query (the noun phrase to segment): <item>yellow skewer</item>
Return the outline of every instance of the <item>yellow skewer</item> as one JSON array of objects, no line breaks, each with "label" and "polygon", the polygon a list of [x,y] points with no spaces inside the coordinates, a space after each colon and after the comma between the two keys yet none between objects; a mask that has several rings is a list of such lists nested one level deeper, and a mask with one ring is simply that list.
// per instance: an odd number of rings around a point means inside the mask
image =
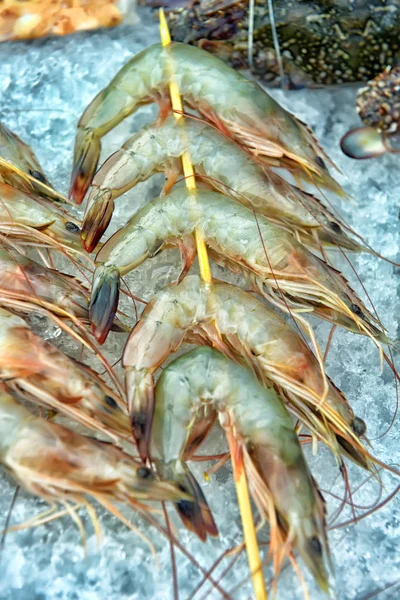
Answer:
[{"label": "yellow skewer", "polygon": [[[198,258],[199,262],[200,272],[202,279],[208,283],[211,283],[211,275],[206,246],[202,236],[197,230],[195,234]],[[177,121],[182,119],[183,108],[178,86],[171,73],[169,88],[172,107]],[[182,164],[187,188],[192,191],[196,190],[196,183],[194,171],[190,159],[189,155],[186,151],[182,157]],[[160,21],[160,34],[163,47],[171,43],[171,39],[168,26],[163,9],[160,9],[159,17]]]},{"label": "yellow skewer", "polygon": [[[263,576],[262,567],[251,507],[247,481],[243,465],[236,462],[234,448],[231,449],[232,462],[237,493],[249,565],[252,576],[253,586],[256,600],[268,600]],[[201,277],[206,283],[211,283],[211,276],[206,245],[200,232],[196,231],[195,236]],[[178,86],[173,76],[173,70],[171,65],[170,81],[169,88],[172,107],[177,122],[183,118],[183,108]],[[186,151],[182,157],[182,163],[187,189],[196,191],[196,183],[194,171],[189,155]],[[170,33],[162,7],[159,12],[160,30],[161,41],[164,47],[171,43]]]}]

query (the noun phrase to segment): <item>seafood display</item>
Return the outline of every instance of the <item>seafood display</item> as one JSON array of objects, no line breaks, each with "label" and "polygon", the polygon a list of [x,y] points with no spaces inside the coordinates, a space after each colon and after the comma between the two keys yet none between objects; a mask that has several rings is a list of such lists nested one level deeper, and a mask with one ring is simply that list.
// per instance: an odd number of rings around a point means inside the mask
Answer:
[{"label": "seafood display", "polygon": [[369,335],[377,341],[387,342],[384,332],[379,330],[374,323],[376,319],[356,296],[347,283],[343,276],[303,246],[282,228],[270,223],[262,216],[255,217],[253,212],[223,195],[213,192],[198,191],[196,196],[181,187],[166,196],[152,201],[134,215],[126,225],[107,241],[97,255],[90,307],[90,318],[94,326],[95,337],[103,342],[114,319],[118,302],[119,278],[165,248],[177,244],[181,250],[182,264],[181,280],[190,269],[196,253],[193,236],[194,231],[200,231],[214,260],[236,271],[245,270],[257,291],[278,304],[280,308],[296,317],[296,311],[307,311],[338,325]]},{"label": "seafood display", "polygon": [[[316,0],[272,0],[271,5],[263,0],[254,0],[254,18],[252,19],[248,0],[196,0],[178,8],[171,0],[160,1],[168,10],[168,19],[172,37],[176,41],[198,45],[210,51],[237,68],[250,67],[256,75],[269,84],[279,80],[281,60],[285,76],[293,87],[316,84],[328,85],[364,81],[378,74],[385,65],[394,63],[399,57],[398,33],[400,26],[400,8],[397,2],[381,0],[348,2]],[[281,52],[278,56],[274,40],[276,34]],[[249,55],[249,37],[253,38]],[[251,25],[254,33],[251,37]]]},{"label": "seafood display", "polygon": [[130,429],[124,405],[110,388],[87,367],[69,358],[50,344],[32,332],[22,318],[0,307],[1,338],[0,343],[0,381],[4,381],[7,386],[51,409],[55,409],[92,428],[121,437],[128,437]]},{"label": "seafood display", "polygon": [[351,158],[360,159],[372,158],[387,152],[396,153],[400,152],[400,65],[392,67],[388,67],[372,81],[368,82],[367,86],[360,89],[357,96],[357,111],[365,126],[350,131],[341,139],[341,147],[343,152]]},{"label": "seafood display", "polygon": [[97,516],[89,500],[95,500],[126,522],[114,502],[124,503],[134,508],[137,502],[145,500],[157,500],[161,499],[177,501],[182,497],[182,492],[172,484],[155,480],[148,469],[144,469],[121,451],[108,445],[76,433],[55,423],[34,415],[26,408],[5,392],[0,390],[0,426],[2,432],[0,446],[0,462],[23,488],[49,502],[54,507],[44,515],[40,515],[32,524],[38,524],[57,510],[57,505],[63,505],[67,513],[71,513],[74,505],[82,505],[86,507],[92,519],[96,525]]},{"label": "seafood display", "polygon": [[[85,548],[87,522],[80,517],[85,508],[98,540],[101,534],[96,505],[138,535],[147,553],[170,552],[174,600],[179,598],[180,557],[204,578],[192,591],[193,598],[203,585],[212,586],[202,597],[240,598],[213,569],[249,550],[248,538],[227,537],[207,483],[230,460],[236,485],[244,477],[256,510],[254,522],[262,557],[261,579],[279,599],[280,579],[289,562],[306,599],[309,585],[317,593],[334,593],[333,570],[327,532],[346,508],[353,513],[351,523],[379,507],[381,498],[367,507],[352,495],[352,472],[382,487],[385,474],[399,476],[395,459],[388,466],[371,445],[370,416],[329,369],[327,358],[335,328],[370,344],[396,383],[400,380],[392,355],[397,346],[382,322],[347,253],[391,267],[340,215],[333,196],[348,197],[327,167],[335,167],[309,127],[281,105],[261,87],[204,50],[184,43],[154,44],[129,60],[86,108],[77,125],[69,197],[65,198],[50,184],[32,149],[5,125],[0,127],[0,345],[0,463],[19,487],[51,506],[24,524],[5,519],[4,534],[69,516],[78,528]],[[101,139],[127,117],[152,102],[159,105],[158,119],[124,136],[100,166]],[[307,444],[321,462],[326,461],[342,486],[334,512],[326,509],[327,485],[313,476]],[[191,538],[212,550],[216,560],[205,567],[186,547]],[[385,125],[373,123],[385,136],[394,135],[397,105],[389,94],[391,123],[381,114]],[[159,172],[165,176],[160,196],[138,186]],[[161,263],[162,276],[143,285],[142,273]],[[317,329],[324,323],[332,326],[323,352]],[[168,249],[180,249],[181,269],[172,255],[167,267],[161,262]],[[238,510],[227,494],[221,505],[229,516]],[[173,83],[182,97],[184,112],[176,109]],[[131,593],[150,598],[155,595],[151,586]],[[336,2],[327,11],[334,20],[342,17]],[[223,446],[218,455],[210,438],[214,436]],[[203,461],[210,462],[204,478],[200,475]],[[210,277],[203,266],[211,258]],[[222,558],[215,555],[227,540]],[[283,15],[278,6],[278,32]],[[355,275],[349,283],[347,276],[351,267]],[[200,5],[181,11],[182,17]],[[365,400],[362,385],[356,393]]]},{"label": "seafood display", "polygon": [[[235,364],[211,348],[200,348],[178,358],[164,370],[158,382],[155,395],[156,403],[151,445],[152,460],[165,478],[178,482],[180,488],[190,491],[196,500],[192,511],[182,510],[180,503],[175,504],[183,521],[202,539],[215,533],[215,525],[201,490],[184,461],[194,452],[194,442],[199,443],[199,431],[198,426],[195,440],[191,440],[192,431],[205,420],[202,411],[217,412],[222,427],[244,451],[244,464],[253,496],[261,514],[271,522],[271,539],[287,540],[287,555],[291,545],[295,546],[322,589],[329,590],[328,577],[324,559],[329,555],[326,532],[324,500],[308,468],[290,417],[274,388],[260,385],[248,370]],[[278,547],[270,549],[279,554],[274,557],[275,570],[278,572],[284,557]],[[270,514],[275,510],[278,516],[276,524]]]},{"label": "seafood display", "polygon": [[157,122],[144,127],[128,140],[123,147],[107,159],[97,172],[93,180],[82,225],[82,239],[86,250],[93,251],[111,220],[115,200],[138,183],[147,179],[157,171],[165,172],[164,192],[169,192],[181,174],[182,168],[180,159],[187,150],[198,177],[205,183],[251,208],[274,222],[280,223],[290,230],[307,245],[316,246],[340,247],[354,251],[367,250],[361,242],[350,237],[345,224],[315,197],[288,183],[271,170],[266,170],[236,144],[205,123],[188,118],[183,129],[171,115],[161,123]]},{"label": "seafood display", "polygon": [[[154,407],[154,374],[170,353],[177,350],[185,339],[199,343],[212,345],[222,353],[252,368],[261,381],[276,383],[288,397],[294,411],[307,425],[315,435],[321,435],[337,456],[342,450],[339,445],[359,463],[367,469],[368,454],[357,437],[365,434],[365,423],[353,414],[351,407],[341,392],[326,377],[317,360],[301,337],[274,311],[248,293],[234,286],[217,281],[213,282],[212,289],[195,275],[186,277],[182,283],[161,292],[148,305],[128,338],[122,361],[125,372],[128,405],[139,450],[144,459],[148,454],[148,444]],[[323,425],[324,418],[329,420],[334,433]]]},{"label": "seafood display", "polygon": [[[105,89],[101,91],[86,109],[79,122],[75,145],[70,195],[77,203],[81,203],[92,180],[97,166],[101,147],[101,138],[125,118],[143,105],[157,101],[160,107],[160,120],[166,116],[170,108],[168,89],[172,65],[176,76],[179,80],[179,87],[184,103],[195,108],[218,128],[268,165],[289,169],[299,177],[342,194],[341,188],[328,172],[329,159],[319,145],[309,128],[283,108],[262,88],[224,64],[206,51],[180,43],[174,43],[168,48],[155,44],[132,58],[120,71]],[[154,63],[158,65],[157,71],[152,70]]]}]

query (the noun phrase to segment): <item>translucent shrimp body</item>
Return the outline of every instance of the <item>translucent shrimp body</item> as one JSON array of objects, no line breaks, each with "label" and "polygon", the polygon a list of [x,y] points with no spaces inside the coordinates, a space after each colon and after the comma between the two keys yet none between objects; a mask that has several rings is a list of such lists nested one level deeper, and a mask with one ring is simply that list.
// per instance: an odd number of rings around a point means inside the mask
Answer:
[{"label": "translucent shrimp body", "polygon": [[29,399],[69,416],[85,425],[103,432],[108,436],[129,438],[130,428],[125,405],[96,374],[87,367],[66,356],[56,348],[31,331],[24,320],[0,307],[0,378],[8,386]]},{"label": "translucent shrimp body", "polygon": [[110,238],[97,255],[96,264],[101,265],[95,271],[90,308],[90,317],[94,326],[95,335],[102,341],[115,315],[119,276],[124,275],[169,244],[179,244],[184,258],[183,274],[188,271],[195,254],[192,234],[196,230],[201,232],[215,260],[234,270],[248,270],[256,288],[286,311],[306,310],[333,323],[370,336],[378,342],[386,340],[385,334],[372,323],[374,319],[340,274],[308,250],[289,233],[261,216],[256,218],[251,210],[221,194],[199,190],[195,196],[183,188],[178,188],[166,197],[152,201],[131,218],[127,225]]},{"label": "translucent shrimp body", "polygon": [[41,497],[52,504],[70,502],[89,506],[87,497],[97,500],[118,516],[120,514],[112,502],[122,502],[135,507],[136,501],[151,500],[178,500],[183,494],[174,485],[154,479],[148,469],[143,469],[130,457],[111,446],[81,435],[48,420],[35,416],[27,409],[16,402],[13,398],[0,389],[0,462],[23,488],[33,494]]},{"label": "translucent shrimp body", "polygon": [[67,218],[55,210],[51,210],[37,201],[29,194],[5,184],[0,184],[0,231],[8,236],[30,242],[34,242],[56,246],[61,245],[72,251],[82,251],[80,240],[80,230],[73,217]]},{"label": "translucent shrimp body", "polygon": [[184,126],[171,115],[162,123],[153,123],[141,129],[124,144],[121,149],[108,158],[95,175],[82,225],[82,240],[88,252],[94,249],[108,225],[112,215],[115,199],[140,182],[147,179],[157,171],[166,171],[165,189],[169,191],[181,172],[181,156],[187,151],[197,174],[204,177],[206,182],[214,188],[253,208],[256,212],[282,224],[308,245],[334,245],[353,250],[359,250],[363,247],[346,235],[344,227],[317,198],[291,185],[270,170],[265,169],[255,161],[240,147],[208,124],[191,119],[186,119]]},{"label": "translucent shrimp body", "polygon": [[[210,518],[201,493],[193,493],[200,489],[185,463],[185,446],[189,433],[198,413],[205,407],[218,410],[220,423],[229,436],[234,438],[236,446],[245,453],[244,463],[248,480],[255,501],[262,515],[269,519],[271,509],[267,499],[271,497],[279,525],[275,525],[276,518],[273,514],[271,533],[272,541],[277,535],[276,529],[282,528],[283,537],[289,540],[289,545],[296,548],[322,588],[328,589],[328,578],[324,563],[324,550],[328,554],[325,524],[324,502],[308,468],[290,416],[273,387],[263,387],[250,371],[232,362],[218,352],[209,348],[200,348],[178,358],[163,370],[156,387],[156,400],[151,443],[151,456],[159,472],[169,479],[175,481],[196,499],[193,503],[184,500],[184,510],[177,504],[178,512],[182,513],[183,519],[204,539],[208,531]],[[289,548],[273,548],[285,555]]]},{"label": "translucent shrimp body", "polygon": [[331,178],[323,160],[324,154],[310,130],[294,116],[284,109],[259,86],[241,75],[210,54],[197,48],[179,43],[173,43],[166,48],[159,44],[151,46],[134,57],[121,69],[107,87],[98,94],[87,108],[79,121],[74,154],[74,162],[70,195],[78,204],[82,201],[93,177],[99,158],[101,137],[142,105],[157,101],[164,103],[163,116],[169,107],[167,96],[168,85],[173,72],[184,102],[198,111],[223,131],[270,164],[290,169],[300,176],[308,176],[313,181],[340,192],[340,186]]},{"label": "translucent shrimp body", "polygon": [[[322,403],[326,380],[315,357],[302,339],[279,315],[250,294],[234,286],[216,281],[211,286],[201,281],[198,276],[188,276],[179,284],[162,291],[148,304],[139,321],[130,334],[123,355],[129,411],[131,415],[134,433],[142,456],[146,457],[148,450],[148,441],[154,404],[154,374],[170,354],[178,349],[185,339],[199,343],[213,346],[227,356],[252,368],[262,382],[274,382],[289,401],[291,408],[313,432],[327,443],[338,455],[337,441],[360,464],[367,466],[363,447],[357,437],[365,432],[365,424],[357,418],[341,392],[328,380],[329,389]],[[329,432],[323,423],[322,414],[337,437]]]},{"label": "translucent shrimp body", "polygon": [[88,292],[85,287],[74,278],[39,264],[14,250],[10,250],[0,246],[0,290],[2,294],[9,295],[22,300],[27,299],[31,302],[46,306],[51,305],[52,312],[57,312],[59,307],[63,315],[66,311],[79,318],[88,319]]}]

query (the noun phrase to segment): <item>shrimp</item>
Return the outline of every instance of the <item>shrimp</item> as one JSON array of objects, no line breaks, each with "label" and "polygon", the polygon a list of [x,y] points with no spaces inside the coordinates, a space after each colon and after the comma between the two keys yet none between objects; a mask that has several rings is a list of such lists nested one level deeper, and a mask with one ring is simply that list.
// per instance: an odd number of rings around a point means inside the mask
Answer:
[{"label": "shrimp", "polygon": [[81,319],[88,320],[88,300],[89,292],[76,278],[46,267],[13,250],[0,246],[0,289],[1,293],[23,300],[29,298],[29,302],[34,302],[41,306],[51,305],[51,311],[57,313],[60,308],[64,315],[65,311]]},{"label": "shrimp", "polygon": [[101,138],[125,118],[143,105],[156,101],[160,104],[160,117],[164,118],[170,107],[167,93],[172,74],[176,79],[183,101],[213,123],[224,133],[231,137],[267,164],[288,169],[297,175],[342,194],[341,186],[331,177],[324,161],[329,160],[308,127],[282,107],[255,82],[250,81],[215,57],[200,49],[180,43],[172,43],[165,49],[160,43],[151,46],[134,57],[121,69],[107,87],[98,94],[84,112],[79,122],[75,145],[70,195],[77,203],[81,203],[90,184],[97,166],[101,147]]},{"label": "shrimp", "polygon": [[365,423],[355,415],[343,395],[328,378],[328,391],[325,395],[326,380],[316,358],[302,338],[274,311],[250,294],[239,288],[216,280],[210,285],[193,275],[185,278],[180,284],[169,287],[157,294],[147,306],[130,334],[123,354],[122,363],[124,368],[128,405],[134,434],[141,456],[147,458],[149,436],[154,405],[154,373],[163,363],[171,352],[175,352],[185,340],[212,346],[237,362],[250,366],[262,382],[273,382],[288,401],[290,408],[313,433],[327,444],[337,456],[342,452],[364,467],[370,468],[367,453],[359,439],[366,431]]},{"label": "shrimp", "polygon": [[[31,148],[9,129],[4,124],[0,123],[0,158],[12,165],[0,162],[0,181],[27,192],[32,191],[52,201],[66,203],[67,199],[54,190],[48,180],[44,172]],[[12,166],[16,167],[15,171]]]},{"label": "shrimp", "polygon": [[290,553],[292,547],[296,548],[322,589],[327,592],[329,586],[324,556],[329,557],[325,520],[325,503],[307,465],[289,414],[273,387],[263,387],[250,371],[232,362],[211,348],[199,348],[178,358],[162,372],[155,390],[155,410],[151,441],[151,458],[161,476],[176,482],[179,487],[193,496],[194,501],[182,501],[175,504],[183,522],[204,540],[208,533],[215,534],[215,527],[210,510],[198,484],[185,463],[187,440],[200,412],[209,408],[218,410],[221,424],[242,457],[253,498],[263,518],[270,517],[272,546],[275,556],[276,576],[284,556]]},{"label": "shrimp", "polygon": [[351,289],[342,275],[308,250],[289,233],[262,217],[255,218],[252,211],[222,194],[200,190],[195,195],[184,188],[178,188],[165,197],[153,200],[131,218],[127,225],[110,238],[97,255],[89,313],[95,335],[100,342],[104,341],[115,315],[118,302],[119,278],[151,257],[168,245],[176,244],[180,246],[183,259],[181,279],[188,272],[195,256],[194,231],[200,231],[207,244],[212,258],[235,271],[246,270],[255,289],[270,299],[283,310],[294,315],[305,310],[336,325],[346,327],[352,331],[370,336],[380,349],[380,342],[388,342],[385,333],[372,324],[375,319]]},{"label": "shrimp", "polygon": [[84,365],[68,357],[30,330],[26,322],[18,316],[0,307],[0,378],[6,385],[29,399],[69,416],[85,425],[102,432],[115,439],[119,437],[130,438],[130,427],[125,404],[100,378],[96,373]]},{"label": "shrimp", "polygon": [[52,247],[63,247],[70,251],[82,253],[82,247],[80,241],[80,229],[74,218],[68,215],[68,218],[55,210],[51,210],[37,201],[32,195],[0,182],[0,232],[12,238],[16,238],[27,242],[40,243]]},{"label": "shrimp", "polygon": [[[28,409],[17,403],[13,397],[0,390],[0,461],[22,488],[50,503],[54,507],[46,513],[48,521],[51,513],[55,513],[58,505],[62,505],[72,514],[70,502],[77,506],[82,505],[86,506],[97,530],[99,526],[95,513],[87,497],[98,501],[128,526],[129,522],[118,510],[113,502],[122,502],[133,508],[146,508],[141,501],[154,500],[177,501],[186,495],[170,483],[155,480],[150,469],[138,465],[134,459],[111,445],[83,436],[57,424],[33,415]],[[41,522],[39,516],[32,524]]]},{"label": "shrimp", "polygon": [[253,208],[256,212],[283,224],[307,245],[317,247],[321,245],[338,246],[351,250],[368,250],[347,235],[346,226],[338,219],[315,197],[291,185],[272,171],[265,169],[255,161],[239,146],[206,123],[187,118],[184,126],[171,115],[161,124],[153,123],[143,128],[128,140],[119,150],[106,160],[94,177],[82,226],[82,240],[87,251],[93,251],[109,223],[113,212],[114,200],[139,182],[148,179],[155,171],[164,170],[166,174],[165,192],[170,190],[181,173],[181,156],[187,151],[197,174],[218,191],[230,195],[238,201]]}]

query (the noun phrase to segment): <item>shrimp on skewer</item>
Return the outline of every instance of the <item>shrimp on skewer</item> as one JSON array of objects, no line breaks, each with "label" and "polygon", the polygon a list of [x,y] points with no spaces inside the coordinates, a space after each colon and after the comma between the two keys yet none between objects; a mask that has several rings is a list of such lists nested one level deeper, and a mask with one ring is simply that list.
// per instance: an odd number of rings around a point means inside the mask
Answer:
[{"label": "shrimp on skewer", "polygon": [[181,157],[187,151],[198,176],[203,177],[205,182],[217,190],[228,195],[274,221],[281,223],[304,243],[316,247],[320,245],[337,246],[351,250],[369,250],[348,236],[349,229],[315,197],[291,185],[270,170],[266,170],[239,146],[206,123],[187,118],[183,127],[171,114],[162,124],[153,123],[143,128],[128,140],[119,150],[106,160],[94,177],[82,226],[82,240],[87,251],[93,251],[107,227],[112,216],[114,200],[141,181],[148,179],[155,172],[161,170],[166,172],[165,191],[169,191],[181,173]]},{"label": "shrimp on skewer", "polygon": [[248,270],[255,289],[270,299],[284,311],[294,313],[307,311],[334,324],[348,328],[352,331],[370,336],[380,349],[380,342],[388,342],[385,333],[376,327],[374,318],[352,290],[342,275],[308,250],[284,229],[273,224],[263,217],[256,218],[251,210],[217,192],[198,191],[195,196],[183,188],[178,188],[165,197],[152,201],[131,218],[127,225],[109,239],[97,255],[89,313],[97,340],[103,341],[114,318],[118,301],[119,278],[167,246],[175,244],[180,246],[183,258],[182,278],[190,268],[195,255],[195,248],[192,234],[195,230],[200,231],[214,259],[235,271]]},{"label": "shrimp on skewer", "polygon": [[88,320],[89,291],[78,279],[42,265],[13,250],[0,246],[0,286],[1,294],[22,300],[27,299],[42,306],[51,306],[51,311],[57,313],[58,307],[64,315],[66,311],[83,320]]},{"label": "shrimp on skewer", "polygon": [[[62,196],[53,189],[37,159],[31,148],[9,129],[4,124],[0,123],[0,156],[2,160],[0,163],[0,181],[27,192],[33,191],[47,199],[54,202],[68,203],[67,199]],[[4,163],[3,160],[17,168],[14,170],[11,166]]]},{"label": "shrimp on skewer", "polygon": [[171,483],[158,481],[153,477],[150,469],[138,465],[134,459],[111,445],[83,436],[57,424],[33,415],[29,410],[16,402],[13,398],[0,389],[0,462],[24,489],[50,503],[53,507],[51,512],[55,512],[57,505],[67,506],[69,502],[87,507],[95,525],[99,526],[90,500],[96,500],[126,524],[130,523],[119,511],[114,502],[122,502],[135,509],[138,505],[142,510],[147,507],[141,503],[148,500],[177,501],[186,495]]},{"label": "shrimp on skewer", "polygon": [[197,110],[207,119],[267,164],[289,169],[296,175],[340,193],[341,187],[330,175],[325,163],[328,159],[308,127],[283,108],[257,84],[247,79],[207,52],[181,43],[173,43],[165,48],[160,44],[156,44],[136,55],[121,69],[107,87],[98,94],[84,112],[79,122],[75,145],[70,195],[77,203],[81,203],[91,182],[98,163],[102,137],[125,118],[143,105],[156,101],[160,104],[160,114],[161,120],[170,108],[167,91],[172,71],[178,84],[180,93],[185,104]]},{"label": "shrimp on skewer", "polygon": [[68,251],[76,253],[82,253],[82,247],[80,241],[80,228],[74,218],[68,215],[68,218],[55,210],[51,210],[37,201],[29,194],[16,189],[6,184],[0,182],[0,232],[10,237],[31,243],[36,243],[56,248],[60,246]]},{"label": "shrimp on skewer", "polygon": [[101,379],[96,373],[84,365],[68,357],[56,348],[31,331],[23,319],[0,307],[0,379],[9,387],[28,399],[65,414],[87,426],[102,432],[116,440],[119,437],[130,438],[130,427],[125,404]]},{"label": "shrimp on skewer", "polygon": [[283,560],[292,547],[296,548],[322,589],[328,590],[328,577],[323,556],[329,557],[326,530],[324,501],[308,468],[290,417],[273,387],[263,387],[250,371],[232,362],[211,348],[200,348],[178,358],[163,370],[155,389],[155,410],[151,441],[151,458],[161,476],[173,481],[193,496],[194,500],[177,502],[176,507],[184,523],[204,540],[208,533],[215,534],[215,527],[210,510],[198,484],[185,463],[188,438],[201,410],[217,410],[221,424],[243,457],[243,463],[254,500],[262,516],[270,520],[272,547],[276,577]]},{"label": "shrimp on skewer", "polygon": [[212,346],[237,362],[250,366],[260,380],[268,385],[273,382],[288,401],[291,410],[301,419],[314,435],[323,440],[337,456],[342,452],[364,467],[371,468],[368,454],[359,439],[366,431],[365,423],[354,414],[343,394],[328,380],[328,393],[324,394],[326,379],[315,357],[301,337],[275,312],[250,294],[234,286],[214,280],[211,286],[201,281],[198,276],[188,276],[178,285],[172,286],[161,292],[148,304],[128,339],[122,359],[125,375],[128,404],[133,430],[141,456],[147,459],[149,436],[154,405],[154,374],[170,354],[178,349],[184,340]]}]

